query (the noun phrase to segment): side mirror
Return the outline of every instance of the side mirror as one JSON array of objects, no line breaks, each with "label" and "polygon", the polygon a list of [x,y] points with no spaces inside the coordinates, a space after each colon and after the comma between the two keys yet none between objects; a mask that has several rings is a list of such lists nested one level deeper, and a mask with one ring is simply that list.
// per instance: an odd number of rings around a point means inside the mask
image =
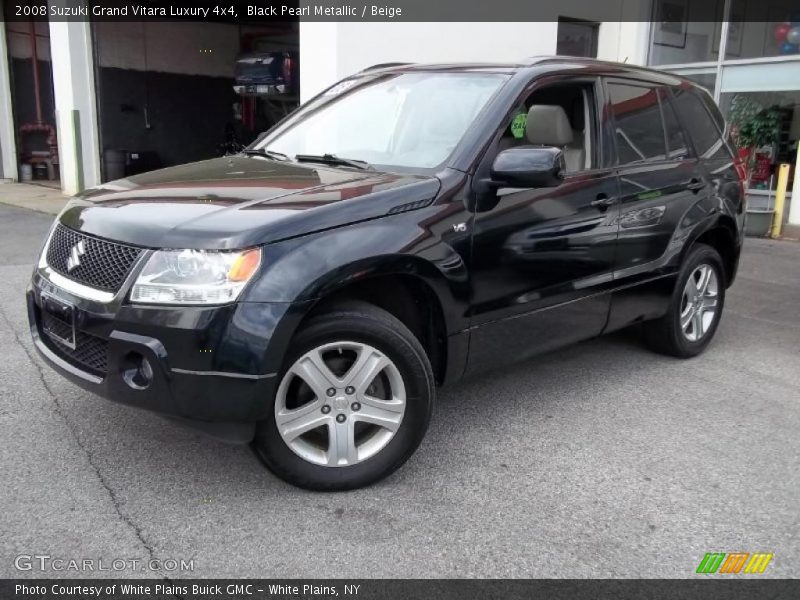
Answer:
[{"label": "side mirror", "polygon": [[510,148],[500,152],[496,157],[491,168],[492,182],[496,185],[525,188],[555,187],[561,184],[565,168],[565,162],[563,152],[557,147],[541,147],[523,146],[525,147]]}]

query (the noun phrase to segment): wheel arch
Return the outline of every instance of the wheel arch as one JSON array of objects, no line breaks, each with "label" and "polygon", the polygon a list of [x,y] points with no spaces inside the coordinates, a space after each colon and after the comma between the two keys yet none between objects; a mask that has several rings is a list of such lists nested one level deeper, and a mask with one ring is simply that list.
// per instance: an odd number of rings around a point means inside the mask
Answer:
[{"label": "wheel arch", "polygon": [[699,243],[709,245],[719,253],[725,270],[726,287],[730,287],[734,281],[738,267],[740,247],[737,241],[736,226],[734,220],[726,215],[722,215],[710,222],[696,232],[691,241],[684,249],[682,261],[692,246]]},{"label": "wheel arch", "polygon": [[327,286],[322,294],[307,305],[308,309],[297,327],[301,328],[304,322],[335,307],[353,301],[365,302],[387,311],[407,326],[424,348],[432,366],[436,383],[441,384],[445,378],[448,356],[448,334],[442,302],[433,285],[423,277],[403,272],[394,272],[384,271],[342,281],[337,286]]},{"label": "wheel arch", "polygon": [[[349,299],[363,300],[386,310],[405,323],[416,335],[429,354],[439,383],[446,368],[448,350],[455,333],[467,331],[469,326],[469,279],[466,266],[460,254],[441,237],[441,232],[432,226],[438,220],[415,211],[348,227],[330,230],[264,247],[264,271],[246,292],[246,302],[291,304],[290,318],[281,326],[281,335],[269,341],[267,349],[269,363],[285,353],[294,334],[308,317],[334,303]],[[458,363],[464,350],[465,336],[458,336],[460,345],[457,352],[450,353]],[[431,207],[432,214],[437,214],[442,208]],[[451,372],[459,371],[456,364]]]}]

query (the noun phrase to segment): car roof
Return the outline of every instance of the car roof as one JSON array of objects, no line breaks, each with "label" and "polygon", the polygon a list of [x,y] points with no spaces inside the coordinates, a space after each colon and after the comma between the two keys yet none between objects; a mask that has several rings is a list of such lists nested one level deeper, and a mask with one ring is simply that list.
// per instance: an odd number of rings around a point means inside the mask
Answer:
[{"label": "car roof", "polygon": [[432,71],[501,73],[514,74],[522,72],[532,74],[545,74],[549,71],[557,71],[566,69],[573,70],[577,73],[602,73],[608,75],[633,76],[637,78],[659,83],[675,85],[685,83],[697,87],[695,83],[678,75],[636,65],[580,57],[562,56],[533,56],[514,63],[489,62],[485,63],[387,63],[375,65],[361,72],[409,72]]}]

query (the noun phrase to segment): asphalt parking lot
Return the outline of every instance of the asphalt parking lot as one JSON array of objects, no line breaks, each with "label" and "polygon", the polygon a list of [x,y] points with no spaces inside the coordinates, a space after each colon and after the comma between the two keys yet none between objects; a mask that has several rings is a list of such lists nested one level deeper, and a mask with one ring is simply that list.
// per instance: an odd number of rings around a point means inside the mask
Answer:
[{"label": "asphalt parking lot", "polygon": [[[372,488],[341,494],[317,494],[296,489],[271,476],[246,447],[226,446],[169,423],[157,416],[99,399],[62,380],[37,359],[29,338],[22,295],[51,216],[0,205],[0,530],[0,577],[87,576],[73,571],[19,571],[13,566],[18,555],[46,555],[68,559],[193,560],[194,570],[169,577],[691,577],[705,552],[772,552],[775,556],[763,576],[800,578],[800,243],[749,239],[716,339],[704,356],[683,362],[649,353],[630,331],[585,343],[441,391],[427,440],[402,470]],[[154,573],[127,570],[100,576],[150,576]]]}]

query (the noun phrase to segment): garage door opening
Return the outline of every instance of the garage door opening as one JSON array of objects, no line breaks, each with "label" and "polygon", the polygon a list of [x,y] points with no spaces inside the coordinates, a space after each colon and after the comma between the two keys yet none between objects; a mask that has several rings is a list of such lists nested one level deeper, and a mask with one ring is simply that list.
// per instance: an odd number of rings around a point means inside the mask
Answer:
[{"label": "garage door opening", "polygon": [[16,21],[5,23],[8,48],[16,149],[19,160],[19,177],[21,181],[39,184],[60,189],[59,158],[55,119],[55,109],[48,23]]},{"label": "garage door opening", "polygon": [[97,22],[93,25],[103,181],[109,181],[152,170],[237,152],[299,104],[299,35],[296,23],[279,23],[266,25],[183,21]]}]

